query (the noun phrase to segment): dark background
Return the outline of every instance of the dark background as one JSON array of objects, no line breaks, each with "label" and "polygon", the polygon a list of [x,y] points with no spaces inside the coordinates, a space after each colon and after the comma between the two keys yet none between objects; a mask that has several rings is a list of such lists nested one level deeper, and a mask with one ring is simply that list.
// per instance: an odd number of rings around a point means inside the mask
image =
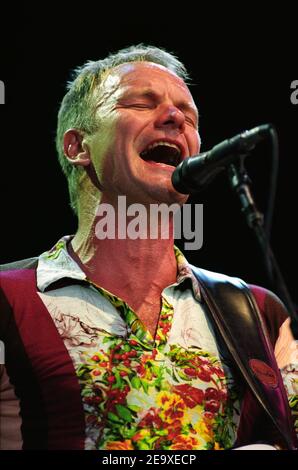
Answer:
[{"label": "dark background", "polygon": [[[69,206],[67,186],[56,159],[54,140],[57,110],[64,93],[64,86],[71,69],[90,59],[104,58],[111,51],[141,42],[163,47],[177,54],[190,71],[194,84],[191,89],[201,114],[200,132],[203,142],[202,151],[239,132],[269,121],[276,126],[280,142],[280,166],[272,236],[272,245],[293,298],[297,303],[296,277],[293,273],[297,263],[296,230],[297,176],[297,136],[298,106],[290,103],[290,83],[298,78],[297,61],[297,12],[291,7],[285,10],[271,6],[262,12],[244,4],[234,8],[232,17],[226,6],[221,11],[216,3],[212,4],[213,12],[206,15],[200,11],[201,4],[171,6],[139,3],[133,7],[113,5],[97,9],[91,4],[75,6],[69,4],[69,11],[63,15],[57,6],[44,6],[42,10],[16,7],[16,11],[1,20],[7,29],[2,31],[0,47],[1,57],[0,79],[6,83],[6,104],[0,107],[1,139],[1,263],[37,255],[52,246],[60,236],[75,232],[76,221]],[[225,175],[221,175],[206,191],[191,200],[204,203],[204,246],[199,252],[187,252],[188,260],[208,269],[239,276],[250,282],[268,286],[258,247],[240,212],[239,204],[231,190]],[[269,142],[260,145],[246,161],[258,207],[266,212],[271,162],[271,150]]]}]

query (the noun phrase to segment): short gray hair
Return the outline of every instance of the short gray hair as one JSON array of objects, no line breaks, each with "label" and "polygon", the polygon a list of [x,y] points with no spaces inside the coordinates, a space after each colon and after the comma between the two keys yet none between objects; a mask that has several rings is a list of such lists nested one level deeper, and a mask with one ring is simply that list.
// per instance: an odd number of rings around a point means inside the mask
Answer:
[{"label": "short gray hair", "polygon": [[97,130],[98,124],[94,118],[95,112],[95,106],[93,98],[93,91],[99,86],[110,70],[124,63],[141,61],[152,62],[163,66],[174,73],[185,81],[187,81],[189,77],[185,66],[177,59],[175,55],[160,48],[148,45],[140,44],[122,49],[115,53],[109,54],[105,59],[94,61],[88,61],[83,65],[75,69],[72,74],[72,80],[67,83],[67,92],[62,100],[58,115],[57,131],[56,136],[56,147],[60,164],[67,179],[70,197],[70,204],[75,213],[78,215],[78,185],[83,169],[70,164],[64,156],[63,143],[64,133],[71,128],[76,128],[90,134],[94,133]]}]

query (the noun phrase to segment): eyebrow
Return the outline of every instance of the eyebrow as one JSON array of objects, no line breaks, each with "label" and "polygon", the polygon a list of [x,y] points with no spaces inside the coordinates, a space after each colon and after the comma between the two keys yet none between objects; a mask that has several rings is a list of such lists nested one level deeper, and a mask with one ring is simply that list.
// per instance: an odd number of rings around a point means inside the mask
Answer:
[{"label": "eyebrow", "polygon": [[[143,97],[155,100],[159,100],[160,99],[160,95],[155,91],[148,87],[149,88],[144,88],[128,90],[124,91],[123,95],[119,98],[119,101],[135,97]],[[190,112],[195,115],[196,119],[199,120],[199,113],[196,107],[193,105],[185,101],[181,101],[176,104],[177,108],[178,108],[183,111]]]},{"label": "eyebrow", "polygon": [[128,98],[136,96],[141,97],[146,97],[154,99],[158,99],[159,98],[158,93],[153,90],[151,89],[153,88],[140,88],[138,89],[133,89],[124,91],[123,95],[119,98],[121,99]]}]

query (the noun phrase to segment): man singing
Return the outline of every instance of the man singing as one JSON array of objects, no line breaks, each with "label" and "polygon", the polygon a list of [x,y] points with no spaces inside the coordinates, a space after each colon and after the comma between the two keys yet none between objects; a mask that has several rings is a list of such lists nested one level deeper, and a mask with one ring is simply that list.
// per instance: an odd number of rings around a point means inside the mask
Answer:
[{"label": "man singing", "polygon": [[[0,449],[198,450],[219,450],[256,442],[265,442],[282,449],[294,449],[297,445],[291,412],[297,413],[297,348],[289,327],[288,315],[279,299],[269,291],[231,278],[195,268],[174,245],[172,213],[168,219],[169,236],[164,236],[161,225],[157,224],[157,237],[150,236],[153,222],[149,208],[154,204],[183,205],[188,198],[175,190],[171,182],[171,174],[182,159],[199,154],[198,111],[186,82],[188,78],[184,65],[173,55],[159,48],[141,45],[122,50],[102,60],[89,62],[77,70],[60,107],[56,140],[59,160],[68,182],[71,204],[78,218],[78,227],[74,236],[63,237],[52,249],[35,258],[1,266],[0,338],[5,346],[5,364],[1,366],[0,408],[1,428]],[[139,237],[129,237],[128,225],[133,219],[133,209],[142,206],[148,217]],[[115,228],[110,236],[102,236],[103,204],[115,213]],[[131,214],[124,219],[118,205],[124,195]]]}]

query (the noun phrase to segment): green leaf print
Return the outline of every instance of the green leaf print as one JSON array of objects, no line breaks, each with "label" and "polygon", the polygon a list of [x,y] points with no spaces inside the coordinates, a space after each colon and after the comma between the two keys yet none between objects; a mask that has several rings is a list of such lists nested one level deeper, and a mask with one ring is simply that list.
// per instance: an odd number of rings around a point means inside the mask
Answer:
[{"label": "green leaf print", "polygon": [[135,376],[131,379],[131,383],[132,387],[138,390],[140,389],[142,384],[141,385],[141,381],[140,378]]},{"label": "green leaf print", "polygon": [[117,423],[122,423],[122,420],[115,414],[111,412],[108,412],[108,416],[107,414],[109,420]]},{"label": "green leaf print", "polygon": [[149,385],[146,380],[142,380],[142,379],[140,380],[145,393],[148,394]]},{"label": "green leaf print", "polygon": [[122,405],[117,404],[116,407],[117,412],[120,417],[125,421],[127,422],[131,422],[133,421],[133,417],[129,409],[127,408]]},{"label": "green leaf print", "polygon": [[289,397],[289,404],[292,409],[295,409],[298,403],[298,397],[297,395],[293,395]]},{"label": "green leaf print", "polygon": [[141,407],[136,405],[128,405],[128,408],[132,411],[136,413],[139,413],[137,412],[141,411]]},{"label": "green leaf print", "polygon": [[116,379],[116,383],[114,384],[112,388],[114,389],[119,388],[121,388],[123,381],[121,378],[119,371],[119,370],[116,369],[116,371],[114,368],[113,372]]},{"label": "green leaf print", "polygon": [[[112,336],[105,336],[102,341],[103,343],[104,344],[110,342],[111,342],[112,338],[110,337]],[[112,341],[114,342],[116,341]],[[114,337],[113,339],[114,340]]]},{"label": "green leaf print", "polygon": [[119,428],[119,432],[124,439],[130,439],[135,435],[137,431],[137,427],[132,425],[133,426],[126,425],[124,426],[120,426]]}]

